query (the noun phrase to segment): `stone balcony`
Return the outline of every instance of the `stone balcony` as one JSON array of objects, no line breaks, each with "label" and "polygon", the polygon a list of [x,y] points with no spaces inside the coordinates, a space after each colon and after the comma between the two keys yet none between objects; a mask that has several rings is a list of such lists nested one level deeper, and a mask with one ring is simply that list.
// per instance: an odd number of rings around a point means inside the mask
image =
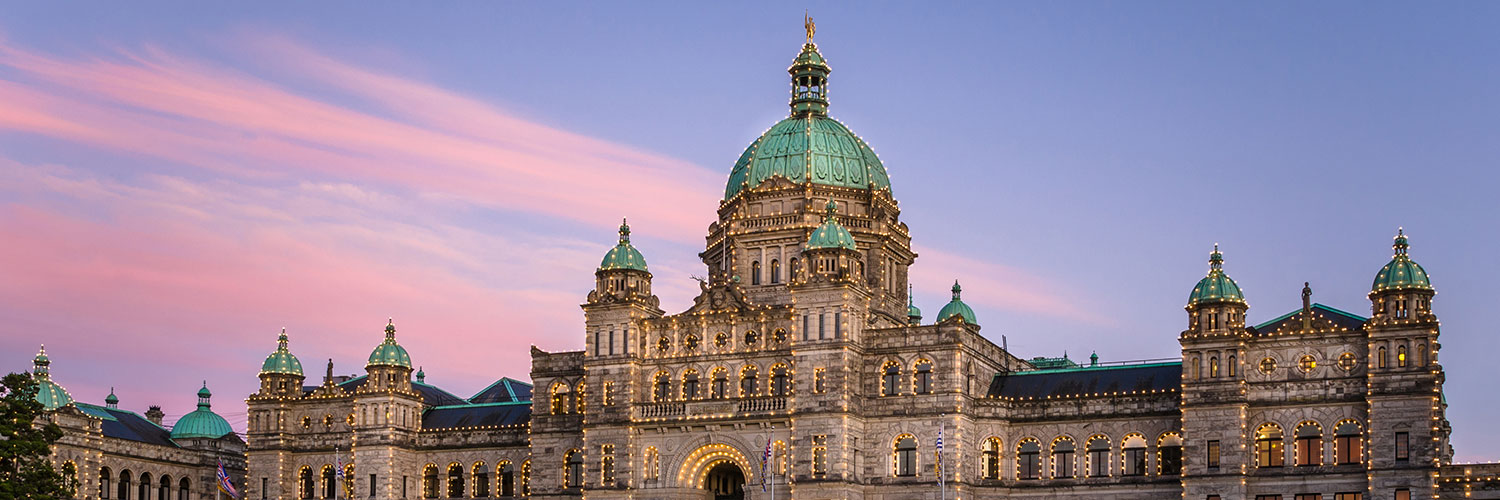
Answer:
[{"label": "stone balcony", "polygon": [[786,397],[757,397],[719,400],[701,400],[640,404],[632,406],[632,419],[639,421],[665,421],[683,419],[719,419],[740,418],[785,413],[788,407]]}]

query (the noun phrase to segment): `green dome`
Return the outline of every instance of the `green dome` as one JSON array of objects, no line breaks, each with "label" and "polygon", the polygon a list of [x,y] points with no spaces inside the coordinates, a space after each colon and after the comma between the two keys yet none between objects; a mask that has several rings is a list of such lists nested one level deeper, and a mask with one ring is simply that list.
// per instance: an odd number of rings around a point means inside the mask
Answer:
[{"label": "green dome", "polygon": [[643,256],[630,242],[630,230],[627,222],[623,220],[619,230],[619,243],[607,253],[599,266],[599,270],[618,270],[622,269],[643,271],[647,271],[647,264]]},{"label": "green dome", "polygon": [[1420,290],[1432,290],[1429,277],[1423,268],[1408,256],[1409,243],[1404,235],[1404,230],[1398,229],[1398,233],[1393,244],[1394,253],[1391,261],[1386,264],[1377,275],[1372,284],[1371,293],[1393,290],[1413,289]]},{"label": "green dome", "polygon": [[1226,302],[1244,304],[1245,300],[1242,291],[1234,281],[1224,273],[1222,268],[1223,262],[1223,257],[1216,244],[1210,258],[1210,271],[1204,278],[1199,281],[1190,295],[1188,306],[1195,306],[1201,303],[1207,303]]},{"label": "green dome", "polygon": [[38,391],[35,398],[48,411],[54,410],[73,403],[74,401],[70,394],[65,389],[50,378],[50,361],[45,352],[46,347],[42,346],[34,360],[33,376],[38,386]]},{"label": "green dome", "polygon": [[172,439],[199,438],[207,438],[216,439],[235,432],[226,420],[212,411],[210,403],[211,394],[205,385],[198,391],[199,401],[197,409],[183,416],[173,425],[170,435]]},{"label": "green dome", "polygon": [[107,395],[105,399],[106,405],[111,405],[109,406],[117,405],[119,400],[117,396],[113,393],[113,388],[111,388],[111,392]]},{"label": "green dome", "polygon": [[908,303],[908,316],[909,324],[914,325],[919,325],[922,317],[921,311],[914,303],[913,289],[909,284]]},{"label": "green dome", "polygon": [[956,279],[952,289],[952,300],[943,307],[939,312],[936,321],[940,323],[952,317],[957,316],[961,318],[965,323],[973,324],[977,324],[976,316],[972,309],[961,300],[961,287]]},{"label": "green dome", "polygon": [[391,320],[385,328],[386,337],[384,341],[374,349],[368,359],[367,366],[396,366],[410,368],[411,364],[410,358],[406,350],[395,341],[395,334],[396,330]]},{"label": "green dome", "polygon": [[826,215],[823,223],[813,230],[806,245],[806,249],[825,249],[842,248],[850,250],[856,250],[856,244],[850,232],[841,224],[836,221],[835,214],[837,205],[834,201],[830,200],[825,207]]},{"label": "green dome", "polygon": [[792,116],[775,124],[747,147],[732,169],[725,189],[724,200],[732,198],[744,189],[752,188],[774,177],[781,177],[798,184],[812,184],[874,190],[891,188],[885,167],[870,146],[840,122],[827,116],[826,77],[830,71],[814,44],[807,43],[789,71],[793,78]]},{"label": "green dome", "polygon": [[261,374],[286,374],[298,376],[303,376],[302,366],[298,358],[288,351],[288,339],[284,328],[278,340],[278,348],[264,360],[261,370]]}]

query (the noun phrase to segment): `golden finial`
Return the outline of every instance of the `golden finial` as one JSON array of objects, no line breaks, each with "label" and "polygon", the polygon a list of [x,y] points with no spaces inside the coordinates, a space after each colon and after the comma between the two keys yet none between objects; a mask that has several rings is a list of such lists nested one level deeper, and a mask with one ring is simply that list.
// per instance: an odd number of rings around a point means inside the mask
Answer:
[{"label": "golden finial", "polygon": [[816,30],[816,26],[813,20],[805,10],[804,19],[804,26],[806,33],[806,37],[807,43],[812,43]]}]

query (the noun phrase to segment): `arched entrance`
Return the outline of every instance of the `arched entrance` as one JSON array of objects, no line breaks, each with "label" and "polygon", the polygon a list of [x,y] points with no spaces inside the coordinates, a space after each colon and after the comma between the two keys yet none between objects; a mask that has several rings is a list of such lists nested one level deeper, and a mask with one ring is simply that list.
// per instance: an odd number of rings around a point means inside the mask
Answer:
[{"label": "arched entrance", "polygon": [[744,492],[745,476],[740,467],[731,461],[724,460],[711,465],[701,487],[709,493],[708,498],[714,500],[744,500],[745,496]]}]

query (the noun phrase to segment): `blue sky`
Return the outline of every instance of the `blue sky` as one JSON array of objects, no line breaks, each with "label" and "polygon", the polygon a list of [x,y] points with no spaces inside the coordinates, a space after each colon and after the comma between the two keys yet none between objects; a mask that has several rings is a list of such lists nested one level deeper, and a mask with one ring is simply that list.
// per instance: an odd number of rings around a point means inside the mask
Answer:
[{"label": "blue sky", "polygon": [[[885,163],[920,252],[915,275],[918,305],[936,311],[954,277],[991,299],[974,303],[986,335],[1025,356],[1098,353],[1105,361],[1176,357],[1184,303],[1216,242],[1250,301],[1252,323],[1298,308],[1302,283],[1311,281],[1315,301],[1363,315],[1371,278],[1389,257],[1391,236],[1403,225],[1435,285],[1458,458],[1499,460],[1500,437],[1483,422],[1500,405],[1486,385],[1488,356],[1500,346],[1488,324],[1500,268],[1495,262],[1500,119],[1499,6],[1491,3],[1289,2],[1180,2],[680,4],[360,3],[0,5],[1,82],[10,97],[55,95],[56,108],[14,99],[8,122],[0,122],[0,161],[10,188],[0,188],[0,219],[8,236],[31,240],[30,255],[60,257],[43,263],[0,265],[19,278],[0,286],[0,341],[7,366],[24,367],[40,338],[50,344],[58,378],[82,400],[100,400],[110,385],[135,387],[121,405],[171,404],[188,412],[197,385],[163,388],[147,377],[204,371],[231,395],[252,391],[255,366],[285,325],[309,370],[331,356],[343,373],[357,370],[387,316],[412,318],[410,348],[436,384],[476,392],[525,358],[525,345],[575,350],[580,303],[619,216],[630,216],[659,284],[667,310],[689,305],[693,260],[729,168],[748,142],[786,113],[787,66],[800,46],[804,7],[818,20],[818,44],[832,66],[830,112],[870,142]],[[391,155],[266,124],[192,117],[189,106],[159,108],[100,90],[138,74],[121,68],[200,76],[211,85],[267,84],[253,95],[286,100],[286,122],[322,108],[351,112],[350,130],[377,119],[448,135],[412,142],[425,147],[458,137],[517,150],[541,131],[558,132],[537,146],[560,176],[529,196],[521,174],[445,183],[457,156],[410,154],[377,169],[359,168],[359,160]],[[228,252],[275,253],[286,241],[307,243],[311,253],[353,256],[411,294],[347,292],[382,284],[352,268],[297,302],[262,296],[246,301],[237,287],[300,291],[299,266],[328,267],[292,253],[249,267]],[[46,116],[76,100],[100,107],[67,111],[74,121],[168,133],[112,140],[36,127],[17,108]],[[131,143],[155,136],[249,145],[185,156]],[[149,264],[183,256],[226,255],[195,269],[229,282],[209,287]],[[272,136],[350,161],[323,169],[305,153],[248,158]],[[596,179],[614,173],[670,195],[640,208]],[[98,255],[116,272],[90,295],[88,276],[66,278],[79,258]],[[421,114],[433,92],[464,98],[433,110],[484,109],[468,122]],[[47,73],[54,66],[97,70],[98,82]],[[170,343],[121,360],[111,349]],[[377,83],[394,80],[424,89],[398,94]],[[99,246],[101,233],[126,243],[128,253]],[[224,360],[172,365],[181,353]],[[209,304],[196,308],[158,297],[197,297]],[[92,341],[123,322],[124,336]],[[491,175],[479,161],[462,175]],[[589,170],[625,156],[627,166]],[[257,281],[270,268],[289,276]],[[332,62],[360,71],[325,72]]]}]

